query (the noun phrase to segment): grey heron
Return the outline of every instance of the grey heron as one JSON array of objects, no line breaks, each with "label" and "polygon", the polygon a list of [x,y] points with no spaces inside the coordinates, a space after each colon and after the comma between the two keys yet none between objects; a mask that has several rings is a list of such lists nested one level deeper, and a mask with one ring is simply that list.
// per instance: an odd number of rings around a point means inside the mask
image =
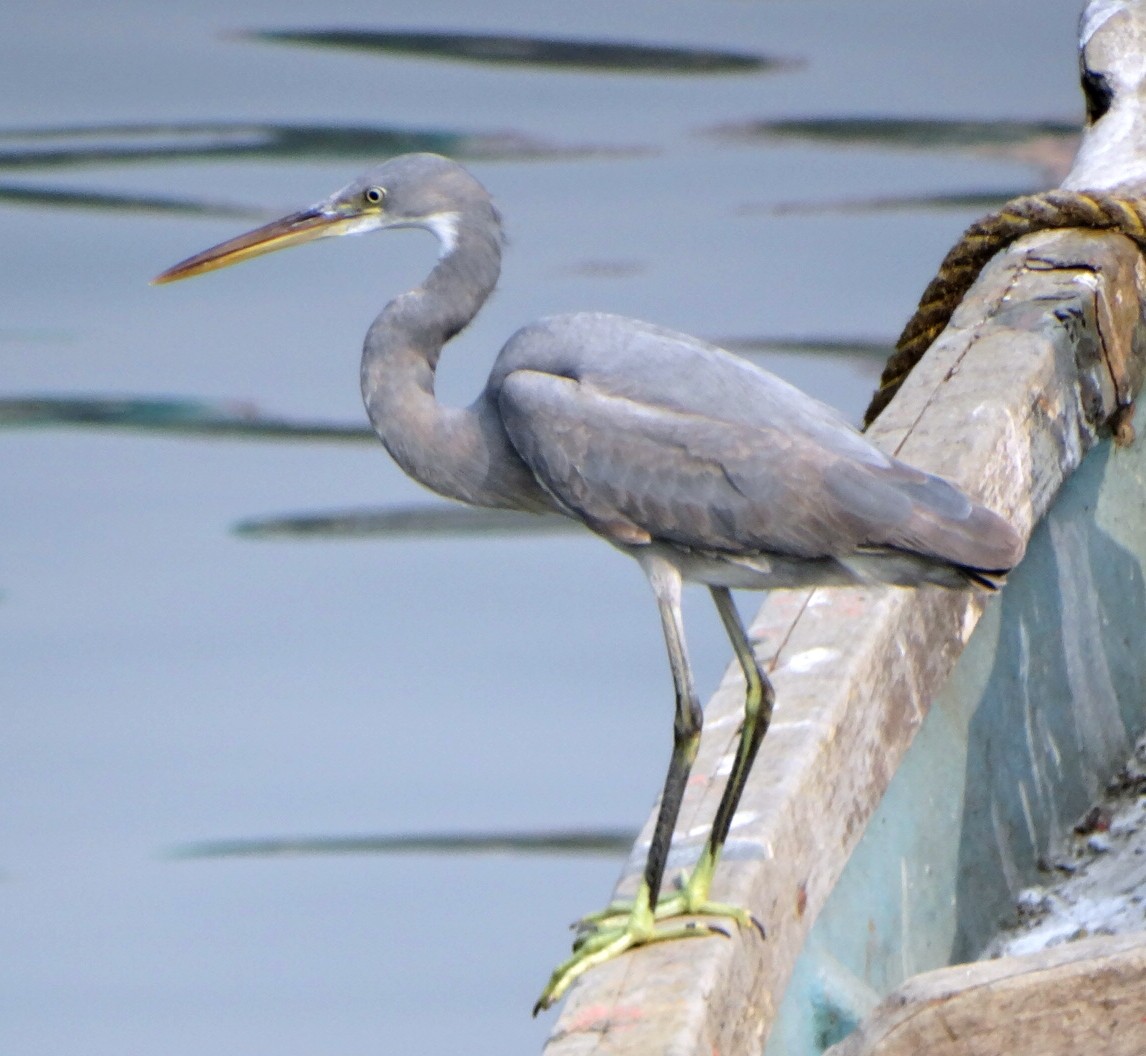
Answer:
[{"label": "grey heron", "polygon": [[[370,420],[390,454],[407,474],[441,495],[476,506],[557,512],[577,520],[642,565],[658,604],[675,691],[672,753],[642,879],[635,897],[585,918],[570,958],[556,969],[533,1011],[551,1005],[585,970],[630,948],[668,939],[723,931],[714,920],[728,917],[744,927],[756,923],[744,909],[710,900],[713,876],[748,775],[771,718],[774,694],[734,605],[730,590],[861,583],[990,587],[1021,558],[1024,543],[1009,524],[950,484],[881,452],[830,409],[787,383],[711,344],[643,322],[604,313],[576,313],[545,318],[515,332],[499,352],[484,389],[468,407],[445,407],[434,398],[435,372],[443,346],[472,321],[499,281],[502,225],[489,193],[464,167],[440,155],[412,154],[391,159],[319,203],[190,257],[155,278],[162,284],[316,238],[400,227],[425,227],[440,240],[440,256],[422,285],[391,300],[368,328],[361,364],[361,388]],[[687,778],[699,744],[702,716],[687,657],[680,602],[685,579],[707,585],[746,680],[745,718],[730,773],[701,857],[680,889],[661,896],[662,877]]]}]

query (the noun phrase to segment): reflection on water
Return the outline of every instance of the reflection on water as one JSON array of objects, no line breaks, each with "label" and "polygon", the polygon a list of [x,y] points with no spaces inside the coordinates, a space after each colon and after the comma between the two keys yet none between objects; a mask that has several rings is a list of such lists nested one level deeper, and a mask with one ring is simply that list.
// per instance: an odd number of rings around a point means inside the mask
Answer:
[{"label": "reflection on water", "polygon": [[423,853],[454,854],[533,854],[567,856],[584,855],[620,858],[627,854],[638,834],[636,829],[596,829],[529,833],[523,832],[412,834],[344,837],[296,837],[207,841],[177,847],[168,853],[173,858],[265,857],[317,855]]},{"label": "reflection on water", "polygon": [[265,212],[244,206],[220,202],[197,201],[172,197],[134,194],[117,194],[91,190],[67,190],[37,186],[31,187],[0,183],[0,204],[55,208],[73,208],[99,211],[215,217],[229,217],[252,220],[264,218]]},{"label": "reflection on water", "polygon": [[996,209],[1013,198],[1031,193],[1031,186],[1006,190],[928,195],[881,196],[868,198],[844,199],[835,201],[785,202],[742,206],[738,211],[739,215],[765,214],[777,215],[886,212],[911,210],[972,209],[987,211]]},{"label": "reflection on water", "polygon": [[328,539],[372,537],[406,538],[506,536],[585,531],[580,523],[559,515],[543,513],[534,514],[511,510],[488,509],[436,502],[381,509],[340,511],[322,514],[302,514],[245,520],[233,526],[236,534],[257,538],[287,537]]},{"label": "reflection on water", "polygon": [[409,152],[436,152],[464,160],[515,160],[604,156],[631,156],[641,149],[555,145],[527,135],[508,132],[486,133],[376,126],[308,125],[268,122],[201,122],[178,124],[127,124],[0,130],[0,169],[43,169],[143,162],[234,159],[350,159],[359,164],[363,158],[377,158]]},{"label": "reflection on water", "polygon": [[1042,181],[1037,185],[933,194],[886,195],[828,200],[752,203],[739,206],[738,215],[768,214],[773,215],[888,212],[914,210],[991,210],[1016,197],[1059,184],[1069,169],[1078,144],[1079,128],[1076,124],[1048,120],[1027,122],[1010,120],[982,121],[902,118],[886,116],[762,120],[723,125],[709,131],[716,138],[769,143],[803,141],[851,147],[911,149],[970,154],[1031,165],[1039,170]]},{"label": "reflection on water", "polygon": [[747,358],[772,355],[779,352],[794,353],[805,356],[843,357],[870,360],[882,365],[893,351],[894,345],[893,341],[871,341],[853,338],[830,339],[826,338],[744,338],[726,337],[713,340],[718,346]]},{"label": "reflection on water", "polygon": [[0,399],[0,428],[43,426],[71,426],[153,431],[174,435],[203,435],[270,440],[376,441],[375,433],[367,426],[292,421],[265,415],[250,403],[219,403],[183,398],[119,398],[37,396]]},{"label": "reflection on water", "polygon": [[848,146],[862,145],[924,149],[952,149],[997,150],[1007,155],[1029,143],[1047,140],[1058,142],[1073,141],[1076,147],[1080,129],[1078,124],[1058,121],[966,120],[877,116],[794,118],[755,121],[720,126],[712,131],[722,136],[745,139],[775,139],[788,138],[820,140]]},{"label": "reflection on water", "polygon": [[770,72],[798,68],[798,62],[742,52],[584,40],[560,40],[520,35],[335,29],[251,31],[240,36],[262,41],[399,54],[413,57],[515,66],[540,67],[597,73],[684,75]]},{"label": "reflection on water", "polygon": [[709,134],[720,138],[747,141],[780,142],[793,140],[823,143],[851,147],[919,149],[969,153],[1030,164],[1040,169],[1048,186],[1057,185],[1069,169],[1078,145],[1080,124],[1060,121],[966,120],[878,116],[769,119],[722,125],[709,130]]}]

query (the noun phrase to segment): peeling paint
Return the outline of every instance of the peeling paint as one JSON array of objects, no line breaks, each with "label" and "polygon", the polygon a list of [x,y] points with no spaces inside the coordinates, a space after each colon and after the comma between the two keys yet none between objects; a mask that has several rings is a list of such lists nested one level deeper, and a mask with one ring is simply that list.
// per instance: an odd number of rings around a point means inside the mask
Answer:
[{"label": "peeling paint", "polygon": [[[1016,896],[1017,924],[996,936],[984,954],[989,957],[1024,955],[1092,935],[1132,932],[1146,928],[1146,742],[1143,738],[1102,799],[1072,831],[1067,833],[1049,860],[1048,884],[1026,888]],[[1088,821],[1091,817],[1102,820],[1094,825]]]}]

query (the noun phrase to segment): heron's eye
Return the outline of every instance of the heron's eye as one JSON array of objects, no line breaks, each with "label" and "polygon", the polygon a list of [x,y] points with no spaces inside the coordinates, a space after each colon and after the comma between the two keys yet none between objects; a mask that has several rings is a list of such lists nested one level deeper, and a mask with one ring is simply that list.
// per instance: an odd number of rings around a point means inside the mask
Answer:
[{"label": "heron's eye", "polygon": [[366,189],[364,193],[364,198],[367,203],[375,205],[379,205],[383,203],[386,196],[386,192],[384,188],[377,186],[373,186]]}]

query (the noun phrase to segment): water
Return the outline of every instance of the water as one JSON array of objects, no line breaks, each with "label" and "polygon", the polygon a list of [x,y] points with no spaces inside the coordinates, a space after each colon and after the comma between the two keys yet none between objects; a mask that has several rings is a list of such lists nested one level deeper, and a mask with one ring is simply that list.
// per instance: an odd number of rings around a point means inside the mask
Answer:
[{"label": "water", "polygon": [[[527,1010],[567,942],[564,923],[605,900],[619,866],[616,857],[334,856],[176,859],[167,852],[198,840],[464,831],[636,828],[647,812],[668,761],[670,686],[656,619],[640,572],[597,541],[577,535],[345,540],[238,537],[231,526],[252,518],[404,504],[424,499],[373,443],[284,441],[39,425],[0,434],[0,696],[5,706],[0,752],[0,1050],[14,1054],[429,1052],[536,1051],[551,1021],[531,1022]],[[500,292],[443,364],[443,397],[468,401],[502,340],[527,319],[571,308],[613,309],[716,339],[892,340],[939,257],[975,210],[774,212],[776,204],[1037,188],[1046,178],[1032,164],[997,153],[896,149],[870,143],[716,135],[717,128],[779,118],[886,116],[1074,123],[1081,115],[1073,64],[1076,0],[889,3],[599,0],[573,5],[406,0],[377,4],[213,2],[170,6],[9,2],[0,50],[0,226],[5,247],[0,298],[0,397],[174,397],[189,405],[310,422],[361,423],[356,364],[362,333],[385,298],[417,281],[433,259],[433,242],[415,232],[321,244],[166,289],[148,287],[152,274],[262,217],[311,202],[351,179],[401,132],[420,128],[471,161],[506,213],[511,242]],[[513,66],[255,40],[240,32],[348,28],[492,33],[682,46],[802,61],[779,70],[698,74]],[[857,418],[879,361],[840,353],[772,352],[762,362]],[[689,634],[702,685],[712,685],[728,657],[717,622],[698,597]]]}]

